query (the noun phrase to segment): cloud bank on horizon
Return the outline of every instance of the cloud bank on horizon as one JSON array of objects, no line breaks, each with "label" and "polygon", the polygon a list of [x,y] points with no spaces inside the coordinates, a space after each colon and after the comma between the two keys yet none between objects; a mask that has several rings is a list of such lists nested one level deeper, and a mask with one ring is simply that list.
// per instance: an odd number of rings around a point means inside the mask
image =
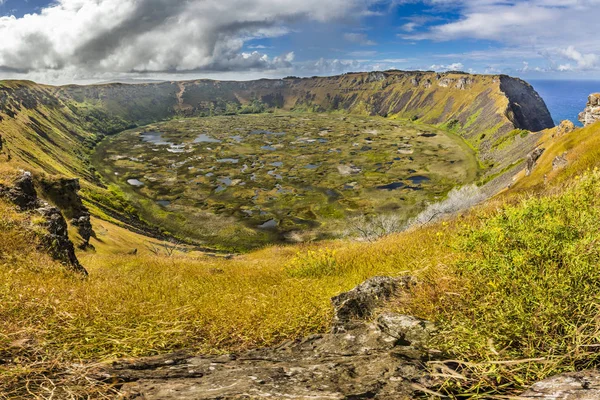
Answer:
[{"label": "cloud bank on horizon", "polygon": [[597,34],[597,22],[600,18],[600,0],[326,0],[28,0],[0,0],[0,78],[26,78],[50,83],[107,80],[123,77],[169,79],[190,79],[200,77],[246,79],[267,76],[302,75],[325,75],[359,70],[404,69],[461,70],[483,73],[504,73],[532,77],[600,77],[600,39]]}]

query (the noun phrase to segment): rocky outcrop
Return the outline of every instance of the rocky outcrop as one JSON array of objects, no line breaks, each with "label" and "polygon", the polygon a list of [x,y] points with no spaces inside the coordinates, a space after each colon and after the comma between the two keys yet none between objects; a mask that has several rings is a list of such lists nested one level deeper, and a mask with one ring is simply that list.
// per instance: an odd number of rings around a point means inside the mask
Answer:
[{"label": "rocky outcrop", "polygon": [[537,161],[541,156],[544,153],[545,149],[543,148],[537,148],[531,152],[527,157],[526,162],[526,176],[529,176],[537,163]]},{"label": "rocky outcrop", "polygon": [[519,397],[521,399],[554,400],[595,400],[600,399],[600,371],[596,370],[590,370],[576,373],[569,373],[558,375],[537,383]]},{"label": "rocky outcrop", "polygon": [[588,98],[588,101],[586,107],[583,112],[579,114],[579,121],[583,123],[586,126],[594,123],[600,120],[600,93],[591,94]]},{"label": "rocky outcrop", "polygon": [[559,137],[563,136],[572,132],[576,129],[576,127],[572,121],[568,120],[563,120],[558,127],[557,126],[556,133],[552,136],[555,137]]},{"label": "rocky outcrop", "polygon": [[563,168],[567,166],[568,165],[568,161],[566,157],[567,153],[568,152],[564,152],[564,153],[560,155],[555,157],[552,163],[552,169],[555,170]]},{"label": "rocky outcrop", "polygon": [[515,128],[528,130],[533,132],[537,132],[546,129],[555,127],[552,117],[543,100],[535,90],[527,83],[519,79],[506,76],[500,76],[500,88],[505,94],[509,102],[507,107],[506,114],[509,119],[513,122]]},{"label": "rocky outcrop", "polygon": [[80,184],[78,179],[59,179],[50,181],[46,180],[42,181],[43,191],[50,200],[59,207],[73,226],[77,227],[79,234],[83,241],[79,248],[85,249],[90,247],[90,238],[94,236],[90,213],[83,203],[81,198],[78,193],[81,189]]},{"label": "rocky outcrop", "polygon": [[390,298],[395,292],[401,288],[407,288],[412,283],[412,278],[405,277],[401,278],[387,277],[375,277],[368,280],[349,291],[336,296],[331,299],[334,309],[333,328],[333,332],[343,332],[353,328],[355,320],[360,320],[370,317],[375,309],[382,302]]},{"label": "rocky outcrop", "polygon": [[0,196],[4,197],[13,203],[22,211],[29,211],[37,213],[44,219],[44,226],[47,232],[41,238],[41,242],[44,249],[55,259],[74,271],[87,275],[87,272],[77,259],[75,252],[75,248],[68,235],[68,228],[66,220],[60,210],[56,207],[51,206],[46,202],[38,198],[32,175],[28,172],[24,172],[20,177],[16,179],[12,187],[8,187],[0,185]]},{"label": "rocky outcrop", "polygon": [[[157,357],[119,362],[97,369],[91,376],[99,380],[117,383],[125,399],[167,400],[172,399],[249,399],[253,398],[338,399],[364,399],[369,398],[397,400],[415,398],[440,382],[428,374],[425,362],[439,357],[439,352],[427,350],[426,345],[433,328],[431,323],[407,316],[384,312],[373,322],[360,321],[343,332],[315,335],[275,347],[213,357],[192,356],[180,353]],[[357,291],[365,292],[366,286],[376,288],[371,292],[388,293],[393,282],[379,278]]]}]

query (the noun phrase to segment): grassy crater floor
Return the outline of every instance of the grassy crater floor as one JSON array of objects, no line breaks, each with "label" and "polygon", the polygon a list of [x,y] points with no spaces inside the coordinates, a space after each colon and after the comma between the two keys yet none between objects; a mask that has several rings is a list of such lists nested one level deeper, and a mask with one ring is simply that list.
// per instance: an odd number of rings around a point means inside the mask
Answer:
[{"label": "grassy crater floor", "polygon": [[132,200],[143,217],[175,234],[196,239],[207,245],[229,250],[242,251],[275,242],[312,240],[335,237],[346,229],[349,217],[365,214],[393,212],[409,219],[429,202],[439,199],[452,187],[473,181],[477,177],[478,165],[475,155],[461,139],[434,127],[376,117],[365,117],[340,114],[275,113],[182,119],[147,126],[122,133],[101,143],[94,154],[95,165],[107,180],[116,185]]}]

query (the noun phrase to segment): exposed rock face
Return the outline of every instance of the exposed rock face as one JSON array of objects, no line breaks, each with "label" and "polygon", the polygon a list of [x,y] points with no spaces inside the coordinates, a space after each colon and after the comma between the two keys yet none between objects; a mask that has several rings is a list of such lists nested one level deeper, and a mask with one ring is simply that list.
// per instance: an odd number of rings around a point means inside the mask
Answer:
[{"label": "exposed rock face", "polygon": [[563,120],[558,127],[556,132],[554,136],[556,137],[560,137],[567,134],[573,132],[576,128],[572,121],[567,120]]},{"label": "exposed rock face", "polygon": [[600,120],[600,93],[595,93],[597,94],[592,94],[588,97],[588,101],[586,107],[583,112],[579,114],[579,121],[581,122],[586,126],[594,123]]},{"label": "exposed rock face", "polygon": [[6,198],[18,207],[23,211],[30,211],[34,210],[44,218],[47,234],[42,237],[42,242],[45,249],[50,253],[52,257],[71,269],[87,276],[87,271],[79,262],[76,256],[74,246],[69,238],[68,233],[67,223],[60,210],[39,199],[34,184],[32,175],[28,172],[24,172],[14,183],[13,187],[8,188],[0,185],[0,195]]},{"label": "exposed rock face", "polygon": [[555,170],[562,168],[563,168],[568,165],[568,161],[566,158],[567,152],[565,152],[561,155],[554,158],[552,165],[552,169]]},{"label": "exposed rock face", "polygon": [[[374,323],[360,322],[345,332],[314,335],[299,341],[288,342],[278,347],[254,350],[240,354],[215,357],[193,357],[181,353],[139,360],[118,362],[108,367],[99,368],[93,375],[96,379],[120,383],[123,396],[127,399],[215,399],[285,398],[308,399],[357,399],[368,398],[397,400],[414,398],[419,394],[424,394],[418,389],[431,387],[440,383],[426,373],[424,362],[439,357],[439,352],[425,350],[425,345],[433,328],[431,323],[406,316],[385,312]],[[384,284],[383,279],[377,279],[376,287],[390,288],[391,280]]]},{"label": "exposed rock face", "polygon": [[59,209],[55,207],[48,206],[36,209],[36,211],[45,218],[48,234],[42,238],[45,247],[49,252],[53,258],[68,266],[76,271],[87,275],[87,271],[79,262],[76,256],[74,246],[69,237],[67,223]]},{"label": "exposed rock face", "polygon": [[80,184],[78,179],[57,179],[59,180],[47,181],[42,182],[44,191],[49,197],[52,202],[60,207],[60,208],[71,221],[72,225],[78,228],[78,232],[83,240],[83,242],[80,247],[84,249],[90,246],[89,241],[94,234],[93,228],[91,222],[89,210],[84,205],[78,193],[81,189]]},{"label": "exposed rock face", "polygon": [[557,400],[595,400],[600,399],[600,371],[595,370],[581,372],[562,374],[537,383],[519,397],[524,399]]},{"label": "exposed rock face", "polygon": [[527,156],[526,163],[526,176],[530,175],[537,162],[537,161],[541,156],[545,150],[544,148],[537,148]]},{"label": "exposed rock face", "polygon": [[5,187],[0,187],[0,193],[18,207],[19,207],[21,211],[31,210],[41,206],[41,204],[37,196],[32,176],[30,172],[25,172],[15,181],[13,186],[9,188]]},{"label": "exposed rock face", "polygon": [[375,309],[381,302],[386,300],[399,289],[408,287],[412,283],[412,278],[408,277],[399,278],[389,277],[375,277],[368,280],[349,291],[341,294],[331,299],[335,312],[333,322],[333,332],[343,332],[354,328],[355,321],[370,317]]},{"label": "exposed rock face", "polygon": [[554,123],[550,113],[543,100],[535,90],[527,83],[519,79],[513,78],[506,76],[500,76],[500,88],[505,94],[509,101],[506,113],[508,118],[514,123],[515,128],[525,129],[535,132],[554,127]]}]

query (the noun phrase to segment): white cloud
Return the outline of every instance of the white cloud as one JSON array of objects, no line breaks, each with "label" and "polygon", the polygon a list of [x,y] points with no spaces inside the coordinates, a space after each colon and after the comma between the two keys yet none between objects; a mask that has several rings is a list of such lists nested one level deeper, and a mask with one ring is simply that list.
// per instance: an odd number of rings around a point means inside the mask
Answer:
[{"label": "white cloud", "polygon": [[80,77],[128,73],[179,73],[189,71],[230,71],[263,70],[288,67],[294,58],[293,53],[271,58],[258,52],[242,53],[245,42],[253,39],[274,37],[286,34],[290,23],[309,20],[323,22],[349,17],[365,10],[372,1],[348,0],[304,0],[300,2],[294,0],[59,0],[36,13],[19,18],[12,16],[0,18],[0,71],[14,73],[21,72],[34,76],[45,75],[50,77],[67,73]]},{"label": "white cloud", "polygon": [[430,66],[429,68],[434,71],[438,72],[455,71],[461,71],[464,69],[464,65],[462,63],[458,62],[450,64],[446,65],[442,65],[436,64]]},{"label": "white cloud", "polygon": [[[464,56],[485,61],[504,58],[506,66],[524,58],[535,59],[546,58],[547,66],[525,67],[516,71],[541,71],[600,70],[600,42],[597,31],[597,22],[600,18],[600,0],[536,0],[516,1],[494,0],[423,0],[435,12],[444,12],[448,16],[447,10],[459,16],[449,21],[438,21],[415,33],[414,25],[410,25],[408,30],[401,26],[406,32],[398,36],[407,40],[457,41],[473,39],[491,41],[495,43],[490,51],[476,51]],[[514,57],[511,61],[506,57]]]},{"label": "white cloud", "polygon": [[376,42],[369,40],[367,35],[363,33],[345,33],[344,35],[344,39],[352,43],[358,44],[364,46],[372,46],[376,45]]},{"label": "white cloud", "polygon": [[[584,54],[576,50],[574,46],[569,46],[569,47],[560,51],[559,54],[569,60],[575,61],[577,64],[577,69],[585,70],[597,68],[599,65],[600,58],[595,54],[590,53],[588,54]],[[571,69],[570,64],[568,69]]]}]

